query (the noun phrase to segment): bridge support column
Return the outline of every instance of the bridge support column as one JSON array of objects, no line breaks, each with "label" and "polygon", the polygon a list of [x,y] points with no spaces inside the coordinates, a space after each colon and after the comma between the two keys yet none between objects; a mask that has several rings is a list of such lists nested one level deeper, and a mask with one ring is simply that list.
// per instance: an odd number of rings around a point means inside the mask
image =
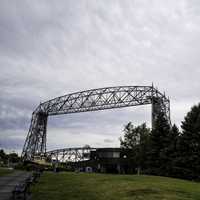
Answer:
[{"label": "bridge support column", "polygon": [[159,97],[153,97],[152,100],[152,130],[154,127],[156,119],[157,120],[161,113],[163,113],[163,114],[166,118],[169,124],[170,125],[171,125],[170,116],[170,103],[168,99]]},{"label": "bridge support column", "polygon": [[48,115],[42,112],[34,112],[32,115],[31,126],[30,124],[29,132],[27,137],[23,148],[22,155],[23,157],[29,160],[33,160],[34,159],[33,156],[44,156],[46,152],[46,132]]}]

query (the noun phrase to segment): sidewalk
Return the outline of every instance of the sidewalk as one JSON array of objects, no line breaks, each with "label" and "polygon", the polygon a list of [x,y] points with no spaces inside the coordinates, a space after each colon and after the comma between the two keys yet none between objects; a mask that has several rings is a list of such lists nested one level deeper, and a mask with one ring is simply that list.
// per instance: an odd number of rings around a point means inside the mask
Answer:
[{"label": "sidewalk", "polygon": [[20,171],[16,171],[12,173],[7,175],[3,176],[0,177],[0,200],[10,200],[12,196],[12,192],[16,184],[24,180],[31,175],[31,172]]}]

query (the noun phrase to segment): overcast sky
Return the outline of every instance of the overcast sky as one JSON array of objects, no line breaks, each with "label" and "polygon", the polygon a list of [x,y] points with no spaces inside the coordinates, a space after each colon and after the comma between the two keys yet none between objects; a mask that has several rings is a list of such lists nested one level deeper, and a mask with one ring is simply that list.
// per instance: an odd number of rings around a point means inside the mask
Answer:
[{"label": "overcast sky", "polygon": [[[26,1],[0,0],[0,148],[21,152],[23,144],[29,128],[31,115],[40,102],[69,93],[94,88],[123,85],[149,85],[153,82],[161,92],[165,91],[166,95],[170,97],[172,122],[180,126],[185,114],[189,111],[190,107],[199,102],[200,96],[200,86],[199,82],[200,70],[200,0],[194,0],[117,0],[78,0]],[[119,146],[119,138],[122,134],[123,126],[131,120],[135,125],[145,122],[150,126],[151,112],[150,106],[135,107],[88,113],[65,115],[49,118],[47,143],[48,149],[52,149],[64,147],[82,146],[88,144],[94,147],[114,147]]]}]

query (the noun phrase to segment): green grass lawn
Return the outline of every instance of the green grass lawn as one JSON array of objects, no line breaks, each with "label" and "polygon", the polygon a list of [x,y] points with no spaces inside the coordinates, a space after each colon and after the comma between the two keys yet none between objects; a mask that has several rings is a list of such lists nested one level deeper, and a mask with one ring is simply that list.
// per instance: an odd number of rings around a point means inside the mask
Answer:
[{"label": "green grass lawn", "polygon": [[14,171],[9,169],[3,168],[1,168],[0,166],[0,176],[3,176],[13,172]]},{"label": "green grass lawn", "polygon": [[98,174],[76,173],[72,173],[64,172],[56,174],[51,172],[47,172],[42,175],[39,181],[36,185],[32,187],[33,196],[32,200],[42,200],[46,199],[51,200],[116,200],[196,200],[200,200],[200,183],[193,182],[170,178],[151,176],[122,175]]}]

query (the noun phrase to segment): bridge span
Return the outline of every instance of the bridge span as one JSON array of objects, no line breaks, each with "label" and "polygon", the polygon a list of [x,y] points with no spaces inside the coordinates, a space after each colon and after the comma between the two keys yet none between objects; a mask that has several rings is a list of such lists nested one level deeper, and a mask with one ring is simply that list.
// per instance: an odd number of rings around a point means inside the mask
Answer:
[{"label": "bridge span", "polygon": [[[77,92],[58,97],[40,104],[35,110],[32,115],[31,124],[23,147],[22,156],[23,160],[33,160],[35,156],[46,156],[47,151],[46,149],[47,127],[47,122],[48,116],[85,112],[86,112],[126,107],[134,106],[152,104],[152,128],[154,125],[154,123],[160,113],[164,113],[164,115],[170,124],[170,100],[156,88],[152,85],[153,86],[126,86],[108,87]],[[78,153],[78,149],[72,150]]]}]

